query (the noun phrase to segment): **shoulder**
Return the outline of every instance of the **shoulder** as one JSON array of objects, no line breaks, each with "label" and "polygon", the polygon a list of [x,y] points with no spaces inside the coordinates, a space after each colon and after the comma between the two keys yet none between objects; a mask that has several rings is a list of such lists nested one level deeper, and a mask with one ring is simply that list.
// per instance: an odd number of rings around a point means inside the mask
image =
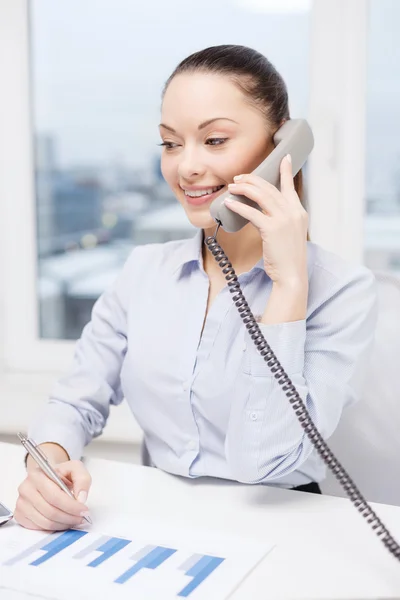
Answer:
[{"label": "shoulder", "polygon": [[316,281],[320,279],[332,285],[342,285],[346,282],[361,280],[368,282],[373,287],[375,283],[375,277],[371,270],[362,264],[347,260],[334,253],[329,251],[314,243],[308,241],[308,263],[310,280]]}]

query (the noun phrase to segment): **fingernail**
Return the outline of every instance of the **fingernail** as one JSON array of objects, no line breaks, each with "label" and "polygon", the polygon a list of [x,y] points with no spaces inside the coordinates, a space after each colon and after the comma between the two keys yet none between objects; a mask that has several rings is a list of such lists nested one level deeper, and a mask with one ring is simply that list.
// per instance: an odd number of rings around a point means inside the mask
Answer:
[{"label": "fingernail", "polygon": [[227,196],[224,200],[224,203],[229,203],[227,204],[232,203],[236,201],[232,198],[228,196],[228,198]]},{"label": "fingernail", "polygon": [[79,492],[77,499],[79,503],[85,504],[88,496],[88,493],[85,491],[83,490]]},{"label": "fingernail", "polygon": [[87,511],[83,511],[85,512],[81,512],[80,515],[84,519],[90,518],[90,513]]},{"label": "fingernail", "polygon": [[287,154],[286,157],[289,163],[291,164],[292,162],[291,155],[289,154]]},{"label": "fingernail", "polygon": [[234,181],[237,181],[243,178],[243,175],[238,175],[233,177]]},{"label": "fingernail", "polygon": [[237,186],[235,185],[237,184],[232,183],[228,184],[228,188],[233,188],[234,190]]}]

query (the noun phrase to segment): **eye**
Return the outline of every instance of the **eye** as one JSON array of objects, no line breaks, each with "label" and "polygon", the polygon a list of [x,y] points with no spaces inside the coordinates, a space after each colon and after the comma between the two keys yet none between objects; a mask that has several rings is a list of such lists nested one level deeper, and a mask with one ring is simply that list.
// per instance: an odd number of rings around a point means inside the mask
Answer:
[{"label": "eye", "polygon": [[221,145],[229,139],[227,138],[210,138],[206,140],[206,143],[213,146]]},{"label": "eye", "polygon": [[179,146],[178,144],[171,142],[166,142],[168,141],[158,144],[158,145],[166,148],[166,150],[170,150],[175,148]]}]

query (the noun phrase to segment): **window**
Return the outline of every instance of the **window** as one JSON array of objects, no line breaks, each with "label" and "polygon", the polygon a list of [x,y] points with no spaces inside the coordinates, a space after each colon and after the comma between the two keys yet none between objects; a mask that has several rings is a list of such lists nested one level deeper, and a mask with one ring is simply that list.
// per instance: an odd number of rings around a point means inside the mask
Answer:
[{"label": "window", "polygon": [[[350,259],[363,260],[364,193],[364,79],[367,0],[327,0],[313,3],[303,0],[203,0],[201,12],[183,0],[136,2],[130,0],[98,1],[1,0],[0,5],[0,196],[2,208],[0,223],[0,391],[10,401],[1,421],[2,432],[24,430],[58,378],[69,366],[75,346],[69,339],[79,335],[95,299],[112,279],[133,244],[155,240],[160,235],[185,235],[183,228],[176,232],[178,218],[173,211],[173,201],[156,174],[160,94],[162,85],[177,63],[191,52],[212,44],[237,43],[252,46],[266,54],[282,73],[289,87],[292,116],[308,116],[317,140],[307,171],[312,240]],[[161,194],[154,198],[172,210],[170,222],[164,214],[159,232],[153,224],[163,207],[151,205],[146,225],[142,189],[136,197],[129,184],[138,185],[138,178],[146,190],[153,184]],[[120,406],[108,425],[104,438],[132,442],[131,420]],[[69,205],[80,211],[79,238],[66,243],[65,238],[71,231],[71,217],[54,201],[55,176],[61,200],[77,190]],[[54,234],[67,246],[49,251]],[[85,199],[85,211],[76,200]]]},{"label": "window", "polygon": [[400,273],[400,89],[398,72],[400,67],[400,3],[395,0],[369,0],[369,18],[367,70],[367,134],[366,157],[366,206],[365,231],[365,259],[368,266],[373,269]]},{"label": "window", "polygon": [[30,0],[30,55],[37,234],[37,291],[39,318],[38,336],[46,339],[76,339],[89,319],[93,303],[115,276],[134,245],[193,236],[194,230],[161,176],[158,128],[161,90],[164,82],[180,60],[190,53],[210,45],[233,43],[251,46],[263,53],[274,63],[288,84],[292,116],[307,116],[308,98],[309,26],[311,2],[203,0],[200,10],[185,0],[153,0],[140,4],[127,0],[55,2],[51,0]]}]

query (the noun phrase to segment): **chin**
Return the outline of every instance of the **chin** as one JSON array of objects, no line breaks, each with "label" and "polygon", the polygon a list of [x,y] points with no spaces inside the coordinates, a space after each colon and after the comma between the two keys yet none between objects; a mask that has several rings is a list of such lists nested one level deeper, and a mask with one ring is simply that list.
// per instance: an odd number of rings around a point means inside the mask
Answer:
[{"label": "chin", "polygon": [[209,207],[205,207],[201,210],[194,210],[189,207],[184,209],[188,219],[193,226],[200,229],[209,229],[217,226],[209,211]]}]

